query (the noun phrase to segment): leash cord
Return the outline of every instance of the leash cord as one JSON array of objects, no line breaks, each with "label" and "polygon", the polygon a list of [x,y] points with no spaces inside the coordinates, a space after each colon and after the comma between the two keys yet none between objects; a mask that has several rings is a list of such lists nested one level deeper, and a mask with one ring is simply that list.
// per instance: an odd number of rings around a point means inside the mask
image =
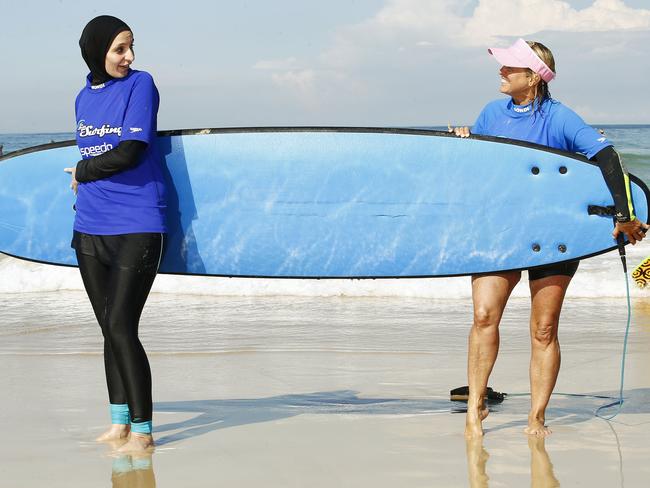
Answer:
[{"label": "leash cord", "polygon": [[[625,363],[627,352],[627,348],[629,332],[631,321],[631,300],[630,295],[629,280],[627,272],[627,268],[625,250],[621,240],[619,243],[619,253],[622,263],[625,277],[627,304],[627,320],[623,344],[623,349],[621,361],[621,370],[620,379],[619,396],[616,401],[605,404],[601,406],[595,411],[594,415],[607,421],[611,420],[619,414],[624,402],[623,394],[625,370]],[[601,411],[615,406],[618,408],[610,415],[605,415],[601,414]]]}]

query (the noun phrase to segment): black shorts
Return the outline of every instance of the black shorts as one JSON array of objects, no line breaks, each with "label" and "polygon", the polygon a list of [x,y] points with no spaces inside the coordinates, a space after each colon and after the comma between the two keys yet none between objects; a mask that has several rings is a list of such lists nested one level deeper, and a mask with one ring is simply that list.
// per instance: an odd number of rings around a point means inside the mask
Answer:
[{"label": "black shorts", "polygon": [[532,281],[552,276],[561,275],[573,277],[577,270],[579,265],[579,260],[572,261],[549,265],[528,270],[529,281]]},{"label": "black shorts", "polygon": [[140,233],[116,235],[92,235],[74,231],[71,245],[78,253],[94,257],[105,266],[114,266],[125,269],[132,269],[141,273],[156,275],[161,257],[163,241],[163,235],[159,233]]}]

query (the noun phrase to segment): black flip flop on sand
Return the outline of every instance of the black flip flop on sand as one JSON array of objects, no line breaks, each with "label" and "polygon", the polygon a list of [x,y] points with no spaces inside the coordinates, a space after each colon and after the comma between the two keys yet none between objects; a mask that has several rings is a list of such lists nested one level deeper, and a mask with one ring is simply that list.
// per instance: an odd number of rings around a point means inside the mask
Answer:
[{"label": "black flip flop on sand", "polygon": [[[450,400],[453,401],[467,402],[469,394],[469,386],[463,386],[450,390]],[[508,393],[503,393],[495,391],[490,387],[488,387],[486,393],[485,397],[488,404],[495,404],[502,403]]]}]

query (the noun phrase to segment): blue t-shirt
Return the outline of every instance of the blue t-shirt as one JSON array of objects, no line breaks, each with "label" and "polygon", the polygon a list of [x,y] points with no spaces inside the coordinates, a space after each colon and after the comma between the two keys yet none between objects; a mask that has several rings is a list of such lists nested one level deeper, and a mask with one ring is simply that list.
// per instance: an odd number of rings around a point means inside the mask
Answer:
[{"label": "blue t-shirt", "polygon": [[157,113],[159,105],[159,94],[151,76],[147,72],[131,70],[126,77],[112,80],[93,88],[89,74],[86,85],[77,96],[75,106],[77,127],[76,140],[83,159],[97,156],[118,146],[121,141],[134,140],[148,143],[137,164],[110,177],[78,184],[74,229],[83,233],[99,235],[111,235],[150,232],[166,232],[165,221],[165,189],[161,158],[156,144],[157,122]]},{"label": "blue t-shirt", "polygon": [[610,141],[586,123],[573,111],[558,101],[551,99],[546,99],[538,110],[533,110],[532,104],[521,106],[515,105],[512,98],[496,100],[488,104],[479,115],[471,130],[472,134],[502,137],[535,143],[570,152],[583,154],[588,158],[592,157],[605,147],[613,145]]}]

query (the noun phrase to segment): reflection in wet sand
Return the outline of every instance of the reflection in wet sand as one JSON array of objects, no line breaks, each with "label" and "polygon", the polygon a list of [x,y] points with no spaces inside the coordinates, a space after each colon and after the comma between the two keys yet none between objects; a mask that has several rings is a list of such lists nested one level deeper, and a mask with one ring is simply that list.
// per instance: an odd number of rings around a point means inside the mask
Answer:
[{"label": "reflection in wet sand", "polygon": [[[528,436],[528,444],[531,455],[531,488],[556,488],[561,486],[554,473],[553,466],[549,456],[545,448],[545,437]],[[466,439],[466,449],[469,485],[472,488],[487,488],[489,485],[489,478],[486,471],[487,462],[490,456],[483,446],[483,437]]]},{"label": "reflection in wet sand", "polygon": [[486,473],[486,466],[489,455],[483,446],[483,438],[481,437],[466,438],[466,450],[468,470],[469,484],[471,488],[487,488],[489,478]]},{"label": "reflection in wet sand", "polygon": [[531,454],[531,488],[553,488],[560,487],[560,483],[554,474],[553,465],[545,448],[545,437],[528,436],[528,443]]},{"label": "reflection in wet sand", "polygon": [[122,455],[114,459],[112,466],[112,488],[154,488],[156,486],[151,454],[143,454],[141,455]]}]

